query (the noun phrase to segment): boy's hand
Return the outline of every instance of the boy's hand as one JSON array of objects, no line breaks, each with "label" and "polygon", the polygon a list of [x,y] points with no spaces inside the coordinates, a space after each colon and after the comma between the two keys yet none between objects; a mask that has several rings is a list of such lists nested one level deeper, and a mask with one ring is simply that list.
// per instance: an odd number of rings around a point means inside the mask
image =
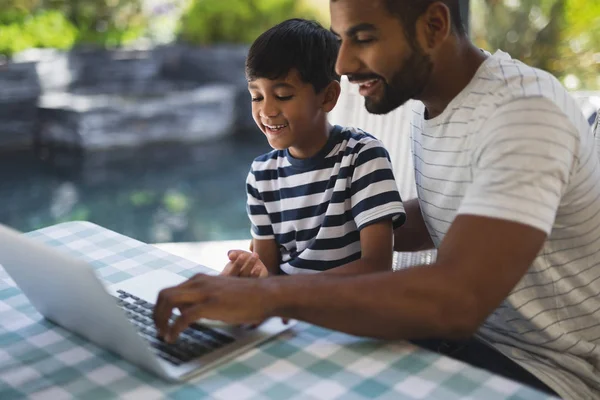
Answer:
[{"label": "boy's hand", "polygon": [[[231,250],[227,253],[230,260],[221,275],[228,276],[246,276],[262,278],[270,275],[268,270],[262,262],[257,254],[253,252],[248,252],[241,250]],[[290,319],[282,318],[282,322],[287,325]],[[244,275],[240,272],[250,270],[250,275]],[[251,326],[255,328],[265,321],[262,321]]]},{"label": "boy's hand", "polygon": [[247,277],[262,278],[270,276],[268,270],[259,258],[257,254],[253,252],[252,253],[240,250],[230,251],[229,250],[228,255],[230,261],[226,266],[221,275],[226,276]]}]

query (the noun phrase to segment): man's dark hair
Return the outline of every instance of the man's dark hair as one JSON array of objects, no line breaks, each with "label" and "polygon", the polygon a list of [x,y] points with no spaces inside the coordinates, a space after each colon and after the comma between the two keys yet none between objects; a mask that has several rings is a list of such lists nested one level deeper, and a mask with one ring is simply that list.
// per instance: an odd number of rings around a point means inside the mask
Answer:
[{"label": "man's dark hair", "polygon": [[410,40],[415,39],[416,31],[416,23],[418,19],[428,8],[432,4],[436,2],[444,3],[450,10],[453,31],[458,35],[462,35],[466,33],[460,9],[460,0],[383,0],[389,12],[397,16],[402,22]]},{"label": "man's dark hair", "polygon": [[298,71],[303,82],[311,84],[317,93],[321,92],[330,82],[341,79],[335,72],[335,66],[339,49],[339,43],[336,37],[317,22],[301,19],[289,19],[271,28],[259,36],[250,48],[246,62],[246,76],[249,81],[261,78],[271,79],[271,80],[283,78],[294,68]]}]

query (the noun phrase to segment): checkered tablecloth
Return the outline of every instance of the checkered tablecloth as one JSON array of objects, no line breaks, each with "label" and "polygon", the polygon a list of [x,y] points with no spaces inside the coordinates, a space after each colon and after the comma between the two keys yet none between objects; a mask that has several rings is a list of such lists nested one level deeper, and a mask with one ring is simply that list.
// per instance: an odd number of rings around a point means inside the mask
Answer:
[{"label": "checkered tablecloth", "polygon": [[[43,319],[0,267],[0,400],[28,397],[34,399],[105,399],[109,398],[136,399],[170,398],[175,399],[338,399],[486,399],[543,399],[547,397],[534,390],[455,361],[404,343],[386,343],[359,338],[301,323],[285,334],[188,383],[174,384],[165,382]],[[27,234],[30,238],[87,260],[104,280],[115,283],[158,268],[164,268],[188,277],[205,269],[191,262],[92,224],[83,222],[73,222],[50,227]]]}]

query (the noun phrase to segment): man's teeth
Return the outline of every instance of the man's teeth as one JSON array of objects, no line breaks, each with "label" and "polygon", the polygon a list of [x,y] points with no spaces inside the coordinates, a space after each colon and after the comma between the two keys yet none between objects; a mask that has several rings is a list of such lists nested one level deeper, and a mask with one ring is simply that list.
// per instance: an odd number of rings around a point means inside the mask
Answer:
[{"label": "man's teeth", "polygon": [[380,79],[374,79],[370,80],[361,82],[358,82],[359,85],[363,87],[370,87],[378,81]]}]

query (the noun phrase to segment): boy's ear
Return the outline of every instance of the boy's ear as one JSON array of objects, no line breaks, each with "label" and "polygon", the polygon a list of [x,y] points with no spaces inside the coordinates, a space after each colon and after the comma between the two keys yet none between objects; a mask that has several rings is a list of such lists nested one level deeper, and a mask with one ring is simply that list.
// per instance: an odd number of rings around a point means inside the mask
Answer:
[{"label": "boy's ear", "polygon": [[336,81],[332,81],[324,90],[324,94],[322,107],[323,111],[327,113],[332,111],[336,104],[339,98],[341,92],[341,88],[340,83]]}]

